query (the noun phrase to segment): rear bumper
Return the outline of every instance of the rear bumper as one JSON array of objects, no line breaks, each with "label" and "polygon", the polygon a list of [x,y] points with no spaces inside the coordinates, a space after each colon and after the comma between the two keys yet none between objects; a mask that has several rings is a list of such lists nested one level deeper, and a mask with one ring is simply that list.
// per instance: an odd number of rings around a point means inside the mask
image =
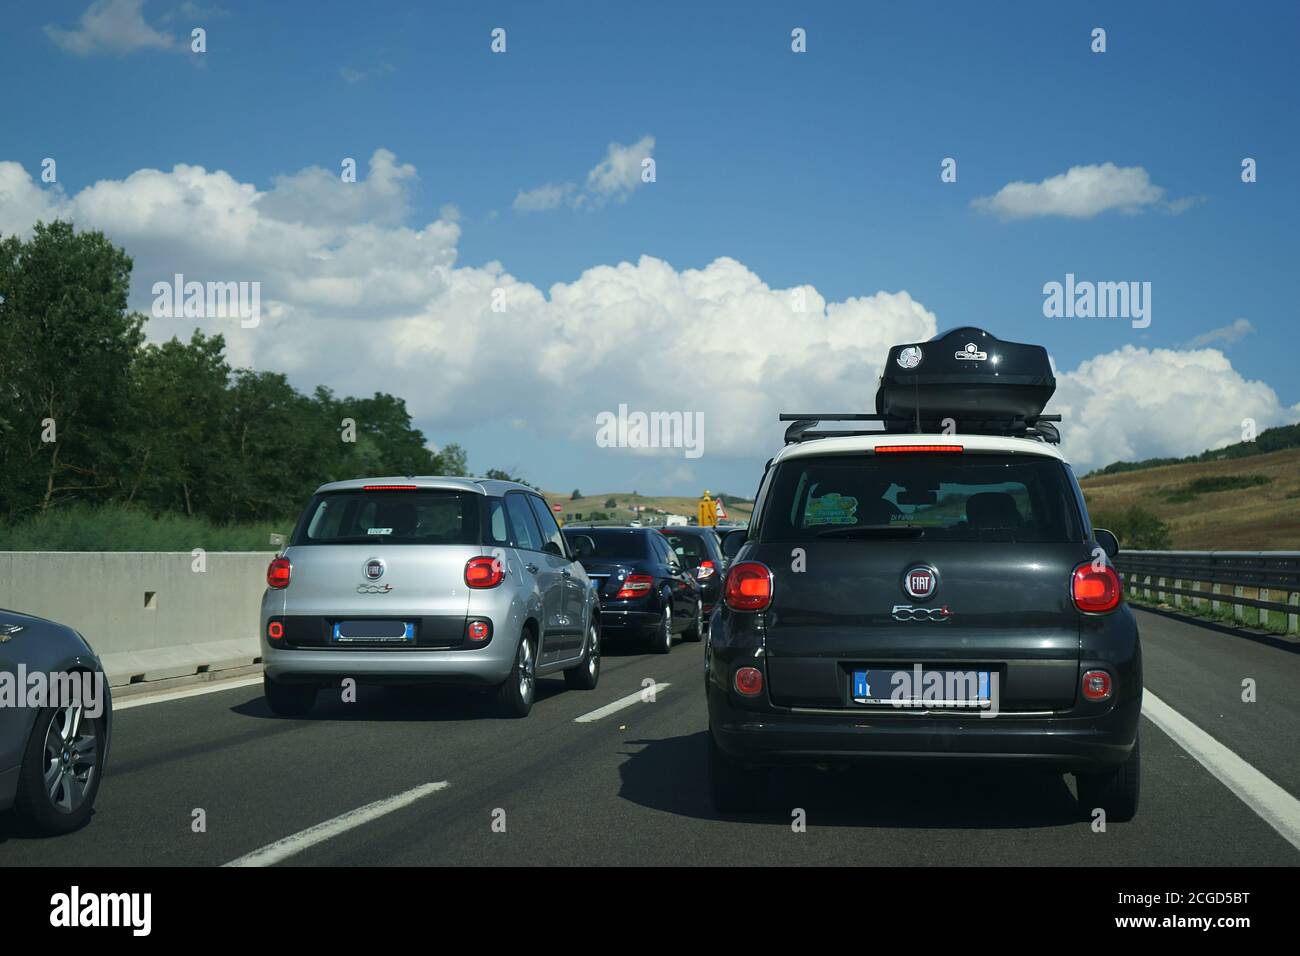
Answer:
[{"label": "rear bumper", "polygon": [[602,607],[600,613],[600,617],[602,634],[613,636],[629,633],[642,633],[654,630],[660,626],[662,615],[660,611],[632,610]]},{"label": "rear bumper", "polygon": [[834,763],[868,759],[887,759],[1018,764],[1060,771],[1090,772],[1115,767],[1126,759],[1135,741],[1141,699],[1120,701],[1105,715],[1084,717],[1050,716],[1019,716],[1009,712],[990,717],[938,712],[892,714],[864,710],[827,713],[734,706],[727,692],[711,681],[708,687],[710,731],[719,748],[734,759],[749,764]]},{"label": "rear bumper", "polygon": [[497,685],[506,679],[513,665],[515,649],[509,640],[493,641],[481,650],[364,650],[352,648],[338,649],[290,650],[273,648],[263,639],[262,643],[266,673],[271,679],[287,683],[329,682],[349,677],[365,682],[386,683],[417,682]]}]

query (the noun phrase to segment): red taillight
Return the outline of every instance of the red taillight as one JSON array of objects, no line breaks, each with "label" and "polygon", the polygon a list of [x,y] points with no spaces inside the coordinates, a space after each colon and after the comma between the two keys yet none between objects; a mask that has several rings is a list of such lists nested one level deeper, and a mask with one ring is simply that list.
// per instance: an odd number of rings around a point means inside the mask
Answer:
[{"label": "red taillight", "polygon": [[733,566],[728,572],[725,583],[725,603],[731,610],[748,612],[764,610],[769,606],[772,595],[772,575],[766,565],[758,562],[742,562]]},{"label": "red taillight", "polygon": [[704,580],[713,576],[716,572],[716,568],[714,564],[711,560],[705,560],[696,568],[696,575],[698,580]]},{"label": "red taillight", "polygon": [[1085,563],[1075,569],[1071,582],[1072,597],[1077,608],[1081,611],[1095,613],[1104,613],[1115,609],[1121,601],[1122,587],[1117,573],[1111,566],[1105,565],[1099,570],[1095,569],[1091,563]]},{"label": "red taillight", "polygon": [[393,491],[411,491],[418,490],[418,486],[413,484],[380,484],[376,485],[367,485],[363,486],[363,491],[370,492]]},{"label": "red taillight", "polygon": [[923,444],[908,444],[904,445],[876,445],[873,451],[877,454],[886,453],[963,453],[965,447],[961,445]]},{"label": "red taillight", "polygon": [[1082,690],[1084,697],[1091,701],[1101,701],[1110,697],[1112,692],[1112,679],[1109,673],[1103,670],[1088,670],[1083,676]]},{"label": "red taillight", "polygon": [[482,642],[487,640],[491,634],[490,625],[484,621],[471,621],[467,627],[467,635],[470,640],[476,642]]},{"label": "red taillight", "polygon": [[288,558],[282,557],[276,557],[270,562],[266,574],[267,586],[272,589],[284,589],[289,585],[291,576],[291,564]]},{"label": "red taillight", "polygon": [[653,585],[653,577],[645,574],[629,574],[624,579],[619,590],[615,596],[615,600],[624,600],[638,598],[647,594]]},{"label": "red taillight", "polygon": [[277,641],[282,639],[284,635],[284,628],[282,622],[278,621],[270,621],[267,627],[267,635],[269,639]]},{"label": "red taillight", "polygon": [[476,589],[485,589],[494,587],[500,584],[504,578],[504,568],[499,558],[488,556],[480,556],[469,559],[465,567],[464,580],[468,587]]},{"label": "red taillight", "polygon": [[736,671],[734,678],[734,685],[737,692],[744,696],[751,697],[756,696],[762,692],[763,686],[762,672],[755,667],[742,667]]}]

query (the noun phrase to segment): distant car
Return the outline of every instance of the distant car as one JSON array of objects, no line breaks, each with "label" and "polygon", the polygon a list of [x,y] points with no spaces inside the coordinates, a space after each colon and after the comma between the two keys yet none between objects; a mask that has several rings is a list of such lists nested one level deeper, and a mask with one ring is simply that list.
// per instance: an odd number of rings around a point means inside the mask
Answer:
[{"label": "distant car", "polygon": [[601,605],[600,614],[602,631],[613,635],[631,635],[648,639],[652,653],[668,654],[671,650],[674,636],[679,633],[688,641],[699,641],[704,633],[703,600],[699,583],[659,530],[633,527],[601,527],[597,528],[567,528],[563,531],[591,579],[596,582]]},{"label": "distant car", "polygon": [[308,503],[285,551],[270,563],[261,613],[265,699],[279,715],[302,715],[313,706],[319,689],[347,677],[370,683],[457,683],[491,688],[503,713],[525,717],[533,704],[536,677],[562,671],[570,688],[594,689],[601,671],[598,601],[582,566],[576,561],[546,502],[533,490],[517,482],[436,477],[358,479],[322,485]]},{"label": "distant car", "polygon": [[707,622],[720,600],[722,573],[725,569],[725,560],[722,553],[719,536],[712,527],[693,527],[673,526],[659,531],[689,571],[693,573],[700,587],[704,618]]},{"label": "distant car", "polygon": [[[111,728],[111,694],[99,659],[80,633],[65,625],[8,610],[0,610],[0,672],[16,679],[20,665],[28,675],[44,674],[50,687],[54,677],[94,680],[97,697],[82,697],[79,702],[66,695],[51,697],[49,706],[21,706],[0,706],[0,810],[13,808],[22,819],[41,832],[58,835],[79,829],[90,819],[108,757]],[[15,685],[21,695],[27,688]]]}]

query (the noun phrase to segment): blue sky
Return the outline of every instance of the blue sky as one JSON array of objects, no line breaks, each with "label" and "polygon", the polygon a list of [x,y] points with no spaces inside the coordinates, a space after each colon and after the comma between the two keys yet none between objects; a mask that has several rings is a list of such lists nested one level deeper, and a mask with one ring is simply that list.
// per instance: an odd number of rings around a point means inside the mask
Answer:
[{"label": "blue sky", "polygon": [[[486,3],[220,3],[220,10],[159,1],[113,0],[162,35],[180,38],[199,24],[209,33],[206,55],[146,47],[74,49],[46,27],[74,31],[88,4],[80,0],[7,11],[0,39],[0,70],[10,91],[0,126],[0,156],[38,178],[42,157],[55,157],[64,196],[141,171],[193,164],[267,191],[282,177],[355,156],[362,173],[377,148],[419,171],[406,183],[404,224],[418,229],[457,208],[456,265],[481,269],[494,262],[543,294],[597,266],[655,257],[680,273],[730,256],[774,290],[807,284],[831,302],[904,290],[944,327],[978,324],[1004,338],[1045,344],[1061,370],[1126,349],[1218,348],[1239,380],[1265,382],[1277,398],[1260,413],[1291,421],[1300,398],[1292,277],[1297,246],[1297,4],[1267,2],[1247,12],[1226,4]],[[726,355],[747,332],[743,319],[714,324],[708,308],[675,316],[650,338],[673,340],[673,356],[697,340],[720,352],[719,379],[701,381],[698,368],[664,393],[630,392],[707,413],[717,449],[692,462],[623,454],[550,427],[585,413],[581,404],[546,409],[520,387],[518,415],[503,412],[470,425],[443,400],[425,409],[407,395],[431,439],[466,444],[477,469],[510,464],[546,487],[687,492],[708,485],[749,492],[780,431],[764,422],[770,447],[721,440],[745,402],[716,415],[717,396],[727,390]],[[1085,217],[1045,214],[1009,220],[971,205],[1018,180],[1032,183],[1104,163],[1143,170],[1160,197],[1132,210],[1110,208]],[[528,213],[511,208],[517,194],[547,183],[582,185],[612,143],[631,144],[652,136],[657,179],[602,202]],[[1152,324],[1043,318],[1042,285],[1069,272],[1081,279],[1152,282]],[[1134,433],[1112,455],[1194,451],[1233,438],[1221,422],[1165,439]],[[648,341],[596,360],[627,365],[673,364]],[[616,408],[622,396],[583,377],[592,412]],[[494,26],[508,30],[505,55],[487,50]],[[1242,157],[1258,160],[1258,183],[1241,183]],[[1243,318],[1251,332],[1199,342]],[[790,52],[793,27],[807,29],[808,53]],[[957,159],[957,183],[940,183],[940,161]],[[1090,52],[1090,30],[1106,29],[1107,52]],[[304,388],[321,380],[304,367],[290,372]],[[521,318],[511,343],[539,331]],[[1237,379],[1219,404],[1238,400]],[[276,367],[254,347],[251,361]],[[1125,371],[1142,374],[1141,355]]]}]

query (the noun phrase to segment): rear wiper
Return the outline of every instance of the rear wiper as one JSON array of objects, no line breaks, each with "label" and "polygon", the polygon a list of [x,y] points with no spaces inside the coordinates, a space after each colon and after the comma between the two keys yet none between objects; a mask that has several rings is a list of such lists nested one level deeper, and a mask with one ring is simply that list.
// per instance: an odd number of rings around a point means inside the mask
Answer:
[{"label": "rear wiper", "polygon": [[817,532],[817,537],[855,537],[879,539],[918,539],[923,538],[927,530],[924,526],[902,525],[898,526],[840,526]]}]

